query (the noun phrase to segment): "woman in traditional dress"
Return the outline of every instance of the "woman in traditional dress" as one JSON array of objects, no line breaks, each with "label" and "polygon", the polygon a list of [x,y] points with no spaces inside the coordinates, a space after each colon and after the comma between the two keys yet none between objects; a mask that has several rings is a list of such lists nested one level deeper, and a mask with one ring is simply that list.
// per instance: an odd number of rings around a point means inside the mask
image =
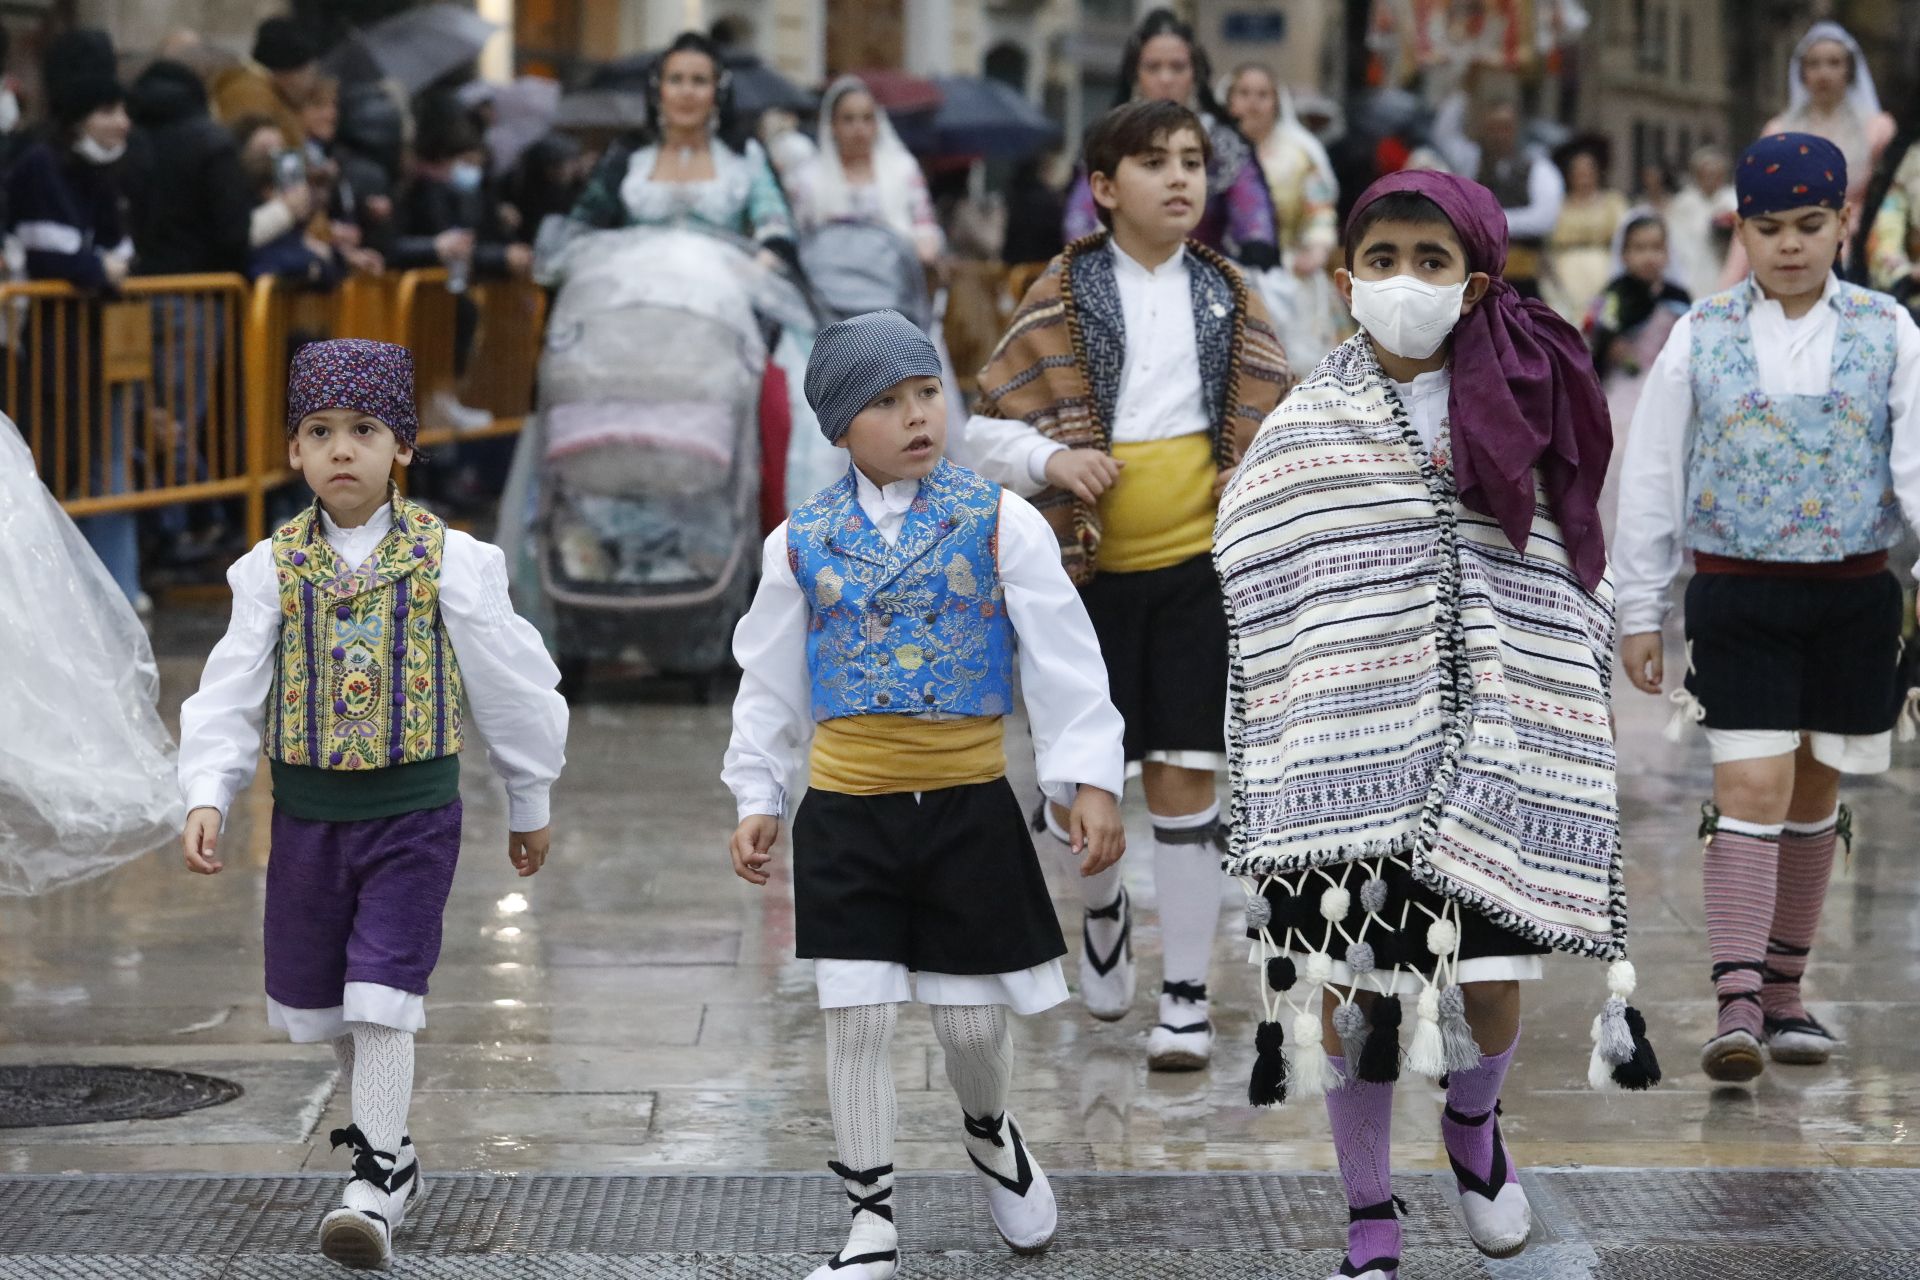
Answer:
[{"label": "woman in traditional dress", "polygon": [[1554,155],[1566,181],[1566,194],[1549,243],[1549,273],[1545,294],[1562,316],[1575,324],[1581,323],[1594,301],[1607,286],[1611,272],[1615,237],[1629,206],[1624,195],[1605,186],[1609,147],[1598,135],[1573,139]]},{"label": "woman in traditional dress", "polygon": [[924,264],[936,263],[944,249],[944,238],[918,163],[900,140],[886,111],[878,105],[866,84],[855,76],[842,76],[829,87],[821,102],[817,154],[797,171],[790,185],[796,223],[803,233],[838,220],[873,221],[887,226],[913,242]]},{"label": "woman in traditional dress", "polygon": [[[1280,237],[1273,200],[1252,146],[1231,123],[1211,92],[1209,64],[1190,27],[1165,8],[1149,13],[1127,42],[1120,70],[1119,104],[1141,97],[1179,101],[1197,112],[1208,132],[1212,153],[1208,168],[1206,209],[1192,238],[1227,255],[1242,265],[1257,270],[1278,266]],[[1064,221],[1064,233],[1070,242],[1102,230],[1088,178],[1082,171],[1069,194]]]}]

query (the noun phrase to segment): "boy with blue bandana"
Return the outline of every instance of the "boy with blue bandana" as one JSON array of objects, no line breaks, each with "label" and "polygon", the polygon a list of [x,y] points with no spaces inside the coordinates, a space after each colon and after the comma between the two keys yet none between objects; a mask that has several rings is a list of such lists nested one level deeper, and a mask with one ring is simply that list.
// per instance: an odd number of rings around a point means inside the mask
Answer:
[{"label": "boy with blue bandana", "polygon": [[[1055,1197],[1007,1110],[1012,1054],[1008,1013],[1035,1014],[1065,999],[1062,937],[1021,811],[1005,778],[1003,717],[1011,712],[1016,663],[1032,728],[1041,786],[1070,810],[1070,836],[1090,875],[1114,864],[1125,848],[1116,802],[1123,776],[1121,719],[1110,703],[1095,635],[1045,520],[1023,500],[944,459],[946,412],[937,353],[924,334],[896,312],[873,312],[824,328],[812,351],[804,389],[828,439],[851,454],[847,475],[800,506],[767,540],[758,595],[734,637],[742,678],[723,775],[740,808],[730,853],[738,877],[765,886],[782,818],[792,811],[796,954],[813,960],[828,1033],[828,1087],[838,1158],[830,1163],[854,1206],[847,1245],[808,1280],[891,1280],[898,1266],[892,1156],[896,1110],[890,1050],[899,1002],[927,1003],[964,1116],[964,1144],[983,1177],[995,1227],[1017,1253],[1039,1253],[1054,1237]],[[798,751],[811,735],[811,783],[797,809],[787,783]]]},{"label": "boy with blue bandana", "polygon": [[1844,822],[1838,804],[1839,775],[1884,772],[1898,711],[1903,597],[1886,557],[1920,513],[1920,330],[1893,298],[1844,283],[1832,273],[1846,221],[1846,159],[1833,143],[1813,135],[1784,132],[1756,141],[1737,165],[1738,236],[1753,267],[1747,281],[1699,303],[1677,324],[1651,373],[1633,423],[1623,467],[1615,570],[1624,666],[1637,689],[1657,695],[1664,677],[1661,625],[1684,548],[1696,561],[1684,604],[1687,666],[1673,733],[1690,721],[1704,725],[1715,768],[1714,799],[1703,826],[1706,915],[1719,1015],[1701,1061],[1710,1078],[1738,1083],[1760,1075],[1765,1055],[1777,1063],[1823,1063],[1839,1042],[1806,1008],[1800,991]]}]

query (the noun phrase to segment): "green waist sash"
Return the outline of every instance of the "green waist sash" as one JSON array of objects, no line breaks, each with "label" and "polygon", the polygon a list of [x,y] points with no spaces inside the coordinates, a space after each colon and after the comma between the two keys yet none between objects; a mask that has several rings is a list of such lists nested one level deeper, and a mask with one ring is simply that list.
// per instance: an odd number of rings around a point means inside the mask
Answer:
[{"label": "green waist sash", "polygon": [[335,770],[270,761],[275,809],[293,818],[309,821],[345,822],[384,818],[443,807],[459,797],[459,756],[455,754],[420,762],[367,770]]}]

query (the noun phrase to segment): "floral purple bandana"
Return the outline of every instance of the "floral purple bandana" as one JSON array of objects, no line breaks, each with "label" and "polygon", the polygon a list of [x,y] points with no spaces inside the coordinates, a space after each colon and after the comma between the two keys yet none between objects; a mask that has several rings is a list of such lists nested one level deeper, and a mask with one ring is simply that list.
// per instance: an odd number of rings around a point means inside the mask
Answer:
[{"label": "floral purple bandana", "polygon": [[406,347],[363,339],[340,339],[313,343],[299,349],[293,358],[289,382],[286,426],[289,437],[295,435],[304,417],[325,409],[344,408],[369,415],[385,423],[404,446],[414,446],[418,430],[413,357]]}]

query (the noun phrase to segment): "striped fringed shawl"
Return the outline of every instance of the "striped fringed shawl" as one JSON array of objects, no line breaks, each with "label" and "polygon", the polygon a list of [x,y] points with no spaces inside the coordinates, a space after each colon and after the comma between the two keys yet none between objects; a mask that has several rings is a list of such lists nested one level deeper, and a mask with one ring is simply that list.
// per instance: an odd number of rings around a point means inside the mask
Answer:
[{"label": "striped fringed shawl", "polygon": [[1232,837],[1227,870],[1255,878],[1392,854],[1407,859],[1420,881],[1526,938],[1566,951],[1609,959],[1625,954],[1626,924],[1610,699],[1613,611],[1610,580],[1590,595],[1579,585],[1542,496],[1526,554],[1515,551],[1494,520],[1463,508],[1423,448],[1363,334],[1337,348],[1266,421],[1219,507],[1215,556],[1230,616]]},{"label": "striped fringed shawl", "polygon": [[[1106,231],[1072,242],[1029,289],[979,377],[981,396],[973,411],[987,417],[1019,420],[1068,448],[1111,449],[1111,421],[1125,364],[1125,333]],[[1191,240],[1187,244],[1203,390],[1208,397],[1215,461],[1222,469],[1232,467],[1291,381],[1285,356],[1262,303],[1232,263],[1213,250]],[[1061,489],[1049,488],[1033,500],[1059,537],[1065,569],[1076,584],[1083,585],[1095,575],[1101,531],[1098,510]]]}]

